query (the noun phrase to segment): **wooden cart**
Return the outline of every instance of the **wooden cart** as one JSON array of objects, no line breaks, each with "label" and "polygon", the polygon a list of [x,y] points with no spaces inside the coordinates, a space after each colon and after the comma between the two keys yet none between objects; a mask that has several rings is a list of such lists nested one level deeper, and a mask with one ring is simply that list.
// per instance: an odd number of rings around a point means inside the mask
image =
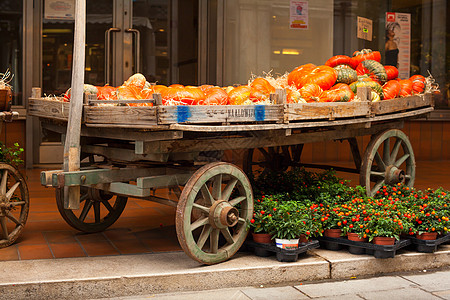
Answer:
[{"label": "wooden cart", "polygon": [[[29,206],[29,197],[27,185],[25,180],[17,168],[5,162],[0,162],[0,226],[0,249],[8,246],[15,242],[19,237],[25,225],[28,216]],[[0,121],[4,121],[7,122],[17,118],[19,114],[16,112],[4,111],[0,113]],[[0,122],[0,130],[1,128],[2,122]]]},{"label": "wooden cart", "polygon": [[[367,101],[368,90],[362,89],[357,93],[362,102],[295,104],[285,104],[285,90],[278,90],[271,98],[278,104],[270,105],[218,106],[161,106],[158,95],[151,101],[155,105],[151,107],[121,106],[124,101],[108,101],[119,106],[102,106],[102,101],[86,99],[83,108],[83,122],[81,130],[81,155],[86,161],[81,171],[64,172],[60,170],[42,172],[41,184],[56,188],[56,201],[62,217],[74,228],[87,232],[97,232],[105,229],[116,221],[125,207],[128,197],[150,200],[176,207],[176,231],[183,250],[193,259],[206,264],[214,264],[228,259],[239,249],[247,235],[247,224],[253,215],[253,198],[251,184],[247,176],[257,168],[261,170],[270,169],[282,171],[291,166],[301,166],[301,155],[303,144],[331,140],[348,140],[355,164],[355,169],[335,169],[360,173],[361,185],[366,186],[369,196],[386,183],[404,182],[412,187],[415,176],[415,162],[413,150],[407,136],[400,130],[405,119],[423,115],[433,110],[431,95],[420,95],[374,103]],[[29,100],[29,114],[40,117],[43,128],[66,135],[69,103],[41,98],[37,89]],[[232,164],[220,161],[222,150],[249,149],[244,160],[244,171]],[[356,136],[373,135],[362,158],[356,140]],[[69,187],[81,186],[81,196],[74,201],[65,197]],[[156,192],[160,189],[168,189],[172,196],[162,197]]]}]

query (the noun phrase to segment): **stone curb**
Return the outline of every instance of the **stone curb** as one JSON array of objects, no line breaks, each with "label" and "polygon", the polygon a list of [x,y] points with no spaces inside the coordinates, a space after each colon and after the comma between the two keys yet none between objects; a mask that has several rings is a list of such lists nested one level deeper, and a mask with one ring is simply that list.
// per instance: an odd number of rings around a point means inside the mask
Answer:
[{"label": "stone curb", "polygon": [[327,279],[347,279],[358,276],[370,276],[380,274],[439,268],[450,266],[450,245],[443,245],[439,251],[431,254],[425,253],[403,252],[390,259],[377,259],[367,255],[353,255],[345,251],[332,251],[317,249],[309,252],[294,263],[279,263],[273,256],[265,258],[243,253],[239,253],[229,261],[213,266],[202,266],[188,258],[183,252],[179,252],[137,255],[21,261],[0,261],[0,299],[69,299],[119,297],[124,296],[218,289],[249,286],[276,285],[291,283],[297,284],[307,281],[317,281]]}]

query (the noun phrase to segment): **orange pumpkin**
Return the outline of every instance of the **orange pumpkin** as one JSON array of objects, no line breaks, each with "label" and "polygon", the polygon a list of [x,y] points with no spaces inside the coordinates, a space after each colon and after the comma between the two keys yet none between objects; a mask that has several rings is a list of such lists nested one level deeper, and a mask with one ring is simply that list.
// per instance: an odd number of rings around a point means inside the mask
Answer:
[{"label": "orange pumpkin", "polygon": [[321,87],[317,84],[312,83],[308,83],[303,86],[299,91],[302,98],[307,102],[318,102],[320,99],[323,91]]},{"label": "orange pumpkin", "polygon": [[332,87],[328,90],[323,91],[321,95],[320,102],[347,102],[351,101],[354,97],[354,93],[348,85],[344,83],[338,83]]},{"label": "orange pumpkin", "polygon": [[383,67],[385,68],[387,74],[387,78],[388,82],[390,80],[396,79],[398,77],[399,73],[398,69],[394,66],[390,66],[388,65]]},{"label": "orange pumpkin", "polygon": [[120,100],[140,100],[142,99],[141,90],[135,86],[133,85],[131,85],[127,86],[123,85],[117,88],[117,98]]},{"label": "orange pumpkin", "polygon": [[225,105],[229,104],[229,96],[222,88],[218,87],[211,87],[206,90],[205,95],[205,99],[201,101],[198,102],[199,105]]},{"label": "orange pumpkin", "polygon": [[229,96],[229,101],[231,105],[240,105],[245,101],[250,99],[251,87],[247,85],[244,85],[233,88],[228,94]]},{"label": "orange pumpkin", "polygon": [[287,99],[287,103],[297,103],[302,102],[301,99],[301,95],[299,91],[293,89],[287,88],[286,87],[286,91],[287,95],[286,94]]},{"label": "orange pumpkin", "polygon": [[384,100],[392,99],[397,98],[400,92],[401,87],[399,81],[395,80],[391,80],[389,81],[383,85],[383,94]]},{"label": "orange pumpkin", "polygon": [[97,99],[102,100],[117,100],[116,88],[112,87],[108,85],[106,85],[102,87],[97,87],[98,90],[97,95]]},{"label": "orange pumpkin", "polygon": [[403,80],[400,80],[399,83],[401,88],[399,94],[400,97],[406,97],[411,95],[413,87],[413,84],[411,80],[407,79]]},{"label": "orange pumpkin", "polygon": [[349,56],[343,55],[336,55],[327,60],[327,61],[325,64],[326,66],[333,67],[340,65],[350,65],[351,58]]},{"label": "orange pumpkin", "polygon": [[170,86],[167,88],[162,90],[161,93],[163,105],[195,105],[205,100],[205,95],[199,87],[190,86],[182,87],[176,86]]},{"label": "orange pumpkin", "polygon": [[410,77],[411,82],[412,80],[413,88],[412,86],[414,95],[415,94],[418,94],[423,93],[425,86],[425,77],[421,75],[414,75]]},{"label": "orange pumpkin", "polygon": [[317,67],[310,72],[310,74],[305,77],[300,81],[300,85],[302,86],[308,83],[313,83],[319,85],[322,89],[323,90],[327,90],[333,86],[336,82],[337,78],[337,71],[332,68],[328,66],[323,65]]},{"label": "orange pumpkin", "polygon": [[287,79],[288,85],[292,85],[299,89],[303,86],[302,82],[303,82],[304,77],[306,77],[312,70],[316,68],[316,65],[310,63],[298,67],[293,70],[293,71],[289,73]]}]

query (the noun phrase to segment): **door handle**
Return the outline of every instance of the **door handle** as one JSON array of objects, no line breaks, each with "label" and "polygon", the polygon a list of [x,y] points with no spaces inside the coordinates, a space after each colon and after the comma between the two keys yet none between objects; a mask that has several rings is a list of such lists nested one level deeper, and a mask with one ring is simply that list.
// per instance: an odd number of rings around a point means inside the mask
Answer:
[{"label": "door handle", "polygon": [[131,28],[126,30],[127,33],[132,33],[135,37],[135,71],[136,73],[140,73],[140,34],[139,30]]},{"label": "door handle", "polygon": [[105,84],[110,84],[110,55],[111,37],[111,33],[114,32],[119,32],[121,31],[120,28],[110,28],[105,31]]}]

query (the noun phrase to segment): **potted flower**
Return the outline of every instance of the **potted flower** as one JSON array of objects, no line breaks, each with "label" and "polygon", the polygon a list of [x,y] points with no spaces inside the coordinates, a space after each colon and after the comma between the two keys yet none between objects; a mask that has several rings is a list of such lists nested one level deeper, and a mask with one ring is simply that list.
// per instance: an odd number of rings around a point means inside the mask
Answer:
[{"label": "potted flower", "polygon": [[272,213],[277,210],[278,202],[277,197],[269,196],[262,195],[259,199],[256,199],[254,206],[254,210],[253,217],[248,225],[248,226],[252,231],[253,240],[258,243],[272,243],[273,237],[271,233],[273,225],[273,217]]},{"label": "potted flower", "polygon": [[437,239],[438,234],[443,234],[447,233],[450,224],[449,219],[450,215],[449,204],[449,198],[446,192],[441,189],[433,191],[429,189],[426,193],[419,195],[411,209],[415,217],[413,224],[413,232],[415,232],[418,239],[433,240]]},{"label": "potted flower", "polygon": [[305,224],[308,219],[308,214],[304,212],[306,211],[301,209],[299,202],[295,201],[284,201],[279,203],[279,204],[275,211],[273,212],[271,232],[275,239],[277,246],[284,249],[293,249],[298,248],[299,238],[300,235],[307,230]]}]

